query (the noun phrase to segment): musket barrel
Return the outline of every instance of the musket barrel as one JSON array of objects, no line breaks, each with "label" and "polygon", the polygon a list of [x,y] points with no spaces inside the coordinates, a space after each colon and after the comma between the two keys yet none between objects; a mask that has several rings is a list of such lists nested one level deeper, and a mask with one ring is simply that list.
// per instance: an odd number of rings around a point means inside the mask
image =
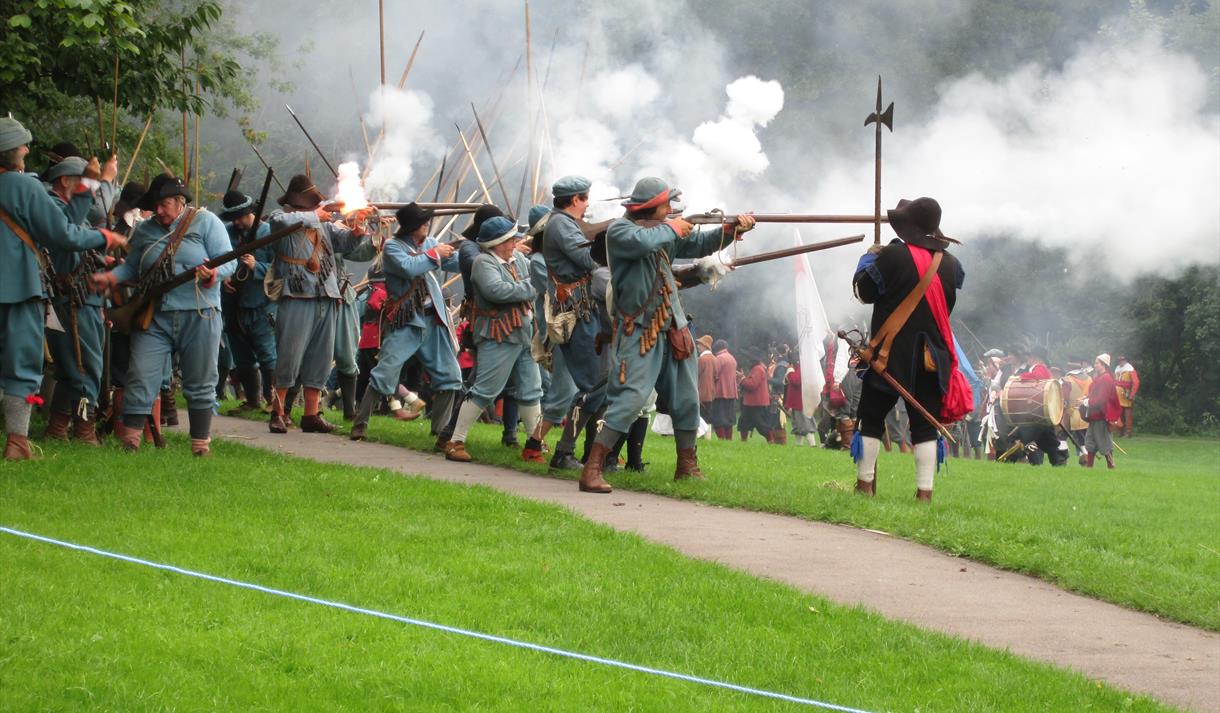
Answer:
[{"label": "musket barrel", "polygon": [[[810,214],[751,214],[757,223],[833,224],[872,224],[876,222],[876,217],[872,215],[854,215],[850,214],[836,215]],[[683,217],[689,222],[696,225],[707,224],[717,224],[736,221],[739,214],[702,213]],[[888,222],[888,217],[882,215],[881,222]]]},{"label": "musket barrel", "polygon": [[[778,259],[831,248],[857,243],[864,240],[865,234],[793,247],[736,259],[732,264],[734,268],[746,265]],[[872,217],[869,217],[869,222],[872,222]]]}]

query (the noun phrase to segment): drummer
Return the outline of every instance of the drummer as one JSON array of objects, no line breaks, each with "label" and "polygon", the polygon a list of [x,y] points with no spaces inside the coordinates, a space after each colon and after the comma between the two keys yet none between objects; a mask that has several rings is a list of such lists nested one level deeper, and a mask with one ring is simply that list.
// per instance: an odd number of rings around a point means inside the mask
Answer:
[{"label": "drummer", "polygon": [[[1026,458],[1031,465],[1041,465],[1044,453],[1052,466],[1064,466],[1069,456],[1066,442],[1060,440],[1055,423],[1048,421],[1043,423],[1023,425],[1018,428],[1016,438],[1026,444]],[[1046,363],[1047,357],[1046,350],[1038,345],[1031,348],[1020,350],[1025,362],[1015,373],[1012,381],[1025,382],[1044,382],[1053,380],[1053,376]],[[1045,392],[1039,391],[1040,396]],[[1045,406],[1039,402],[1038,406]]]}]

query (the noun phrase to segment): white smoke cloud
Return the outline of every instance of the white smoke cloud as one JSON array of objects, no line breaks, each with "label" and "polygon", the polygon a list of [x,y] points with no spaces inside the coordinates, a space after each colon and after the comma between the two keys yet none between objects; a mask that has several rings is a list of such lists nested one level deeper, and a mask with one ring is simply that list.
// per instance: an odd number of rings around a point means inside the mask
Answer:
[{"label": "white smoke cloud", "polygon": [[409,191],[414,177],[413,162],[420,160],[438,161],[446,147],[431,125],[434,109],[433,101],[428,94],[413,90],[399,90],[395,87],[388,86],[372,90],[369,99],[370,108],[364,118],[369,135],[370,144],[375,144],[384,125],[384,134],[378,146],[365,182],[365,189],[373,200],[389,201],[412,200],[415,195]]},{"label": "white smoke cloud", "polygon": [[599,73],[592,81],[593,88],[592,95],[594,105],[599,113],[609,119],[617,121],[625,120],[653,102],[660,95],[661,86],[640,64],[632,64],[620,69]]},{"label": "white smoke cloud", "polygon": [[[1220,116],[1206,111],[1208,77],[1192,58],[1168,51],[1154,38],[1116,48],[1087,45],[1059,72],[1028,65],[997,81],[971,75],[943,86],[938,106],[923,126],[898,125],[884,138],[883,203],[891,207],[901,197],[934,196],[944,208],[943,231],[965,242],[986,235],[1007,234],[1067,247],[1081,260],[1096,261],[1125,278],[1147,271],[1167,271],[1191,261],[1217,261],[1220,243]],[[824,208],[859,208],[871,204],[871,165],[858,161],[835,166],[815,191],[814,205]]]}]

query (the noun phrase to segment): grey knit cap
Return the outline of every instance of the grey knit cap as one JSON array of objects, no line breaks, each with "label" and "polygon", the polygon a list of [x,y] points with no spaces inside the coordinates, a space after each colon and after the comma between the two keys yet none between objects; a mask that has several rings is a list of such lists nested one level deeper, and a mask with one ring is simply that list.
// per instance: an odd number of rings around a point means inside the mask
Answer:
[{"label": "grey knit cap", "polygon": [[0,151],[7,151],[32,142],[32,135],[22,124],[12,117],[0,117]]}]

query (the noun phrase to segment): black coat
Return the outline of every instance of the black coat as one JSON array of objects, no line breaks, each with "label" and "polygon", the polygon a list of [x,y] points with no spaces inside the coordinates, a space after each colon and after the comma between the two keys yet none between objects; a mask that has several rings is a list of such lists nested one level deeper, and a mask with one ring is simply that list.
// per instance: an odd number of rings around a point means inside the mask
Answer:
[{"label": "black coat", "polygon": [[[917,285],[920,277],[907,245],[896,238],[882,250],[873,265],[856,273],[853,278],[853,287],[861,302],[874,305],[870,331],[874,335],[894,310]],[[917,371],[923,370],[922,348],[926,343],[936,364],[942,392],[947,390],[953,345],[946,344],[936,323],[925,295],[895,338],[890,352],[887,369],[900,383],[909,388],[914,384]],[[959,261],[949,251],[944,251],[938,272],[945,294],[947,307],[950,314],[955,306],[956,291],[963,286],[964,272]]]}]

